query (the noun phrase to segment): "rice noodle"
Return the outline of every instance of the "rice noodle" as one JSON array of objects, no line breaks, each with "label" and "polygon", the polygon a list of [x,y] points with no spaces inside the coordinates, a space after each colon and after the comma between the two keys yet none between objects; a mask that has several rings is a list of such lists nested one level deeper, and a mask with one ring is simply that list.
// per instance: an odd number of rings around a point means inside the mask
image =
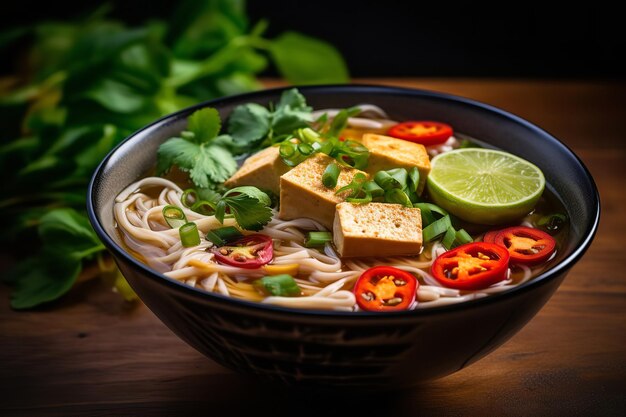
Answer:
[{"label": "rice noodle", "polygon": [[[284,307],[352,311],[358,310],[352,289],[358,277],[367,269],[380,264],[393,266],[413,274],[419,281],[415,302],[409,308],[418,309],[455,304],[509,290],[529,280],[532,275],[530,268],[522,265],[510,269],[506,279],[480,291],[464,291],[443,287],[429,272],[434,259],[446,251],[440,241],[424,246],[417,256],[404,256],[381,258],[351,258],[341,259],[331,244],[327,243],[322,250],[303,246],[306,231],[322,231],[326,229],[316,221],[304,218],[286,221],[280,220],[277,212],[273,211],[273,219],[259,232],[274,238],[274,252],[273,265],[297,265],[298,273],[295,279],[302,291],[302,297],[263,296],[250,282],[267,274],[264,269],[246,269],[217,263],[209,249],[214,245],[203,237],[208,230],[237,224],[233,219],[226,219],[222,225],[214,216],[205,216],[192,211],[182,205],[181,198],[183,191],[174,183],[164,178],[148,177],[126,187],[115,200],[114,216],[124,242],[131,252],[141,257],[152,268],[171,278],[202,290]],[[178,230],[169,228],[163,217],[162,210],[167,205],[174,205],[181,208],[189,221],[194,222],[201,232],[201,244],[187,249],[181,243]],[[373,107],[368,107],[369,115],[386,116]],[[158,197],[151,197],[145,192],[151,188],[150,194]]]}]

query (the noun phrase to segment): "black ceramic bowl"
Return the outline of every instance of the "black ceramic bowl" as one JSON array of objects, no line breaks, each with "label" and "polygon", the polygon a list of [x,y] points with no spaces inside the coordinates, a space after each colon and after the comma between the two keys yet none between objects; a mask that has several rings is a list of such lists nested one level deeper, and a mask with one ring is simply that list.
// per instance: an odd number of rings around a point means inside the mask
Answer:
[{"label": "black ceramic bowl", "polygon": [[573,265],[579,260],[591,243],[599,221],[599,199],[596,187],[587,169],[571,151],[554,137],[525,120],[493,107],[466,99],[427,91],[373,86],[346,85],[338,86],[304,87],[300,89],[314,108],[347,107],[360,103],[373,103],[383,108],[396,120],[422,119],[446,121],[458,131],[479,139],[533,162],[543,170],[549,187],[561,200],[571,220],[569,237],[552,268],[538,277],[510,291],[469,302],[429,309],[391,313],[349,313],[296,310],[243,301],[189,287],[151,270],[124,251],[114,227],[113,212],[114,197],[125,187],[138,179],[155,165],[157,147],[168,138],[180,132],[186,125],[186,117],[199,108],[207,106],[216,107],[225,119],[235,106],[252,101],[265,105],[269,102],[277,102],[282,90],[275,89],[221,99],[201,104],[166,117],[135,133],[110,153],[95,172],[89,189],[88,208],[93,227],[114,256],[121,270],[141,299],[178,336],[208,357],[236,371],[301,385],[369,387],[381,386],[398,388],[453,373],[478,360],[508,340],[528,322],[550,298]]}]

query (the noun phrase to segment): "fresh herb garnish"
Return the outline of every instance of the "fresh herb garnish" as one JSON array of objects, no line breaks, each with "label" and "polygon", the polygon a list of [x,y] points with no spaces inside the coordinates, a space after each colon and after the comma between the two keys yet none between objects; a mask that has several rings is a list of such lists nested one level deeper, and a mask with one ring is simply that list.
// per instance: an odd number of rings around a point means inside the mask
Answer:
[{"label": "fresh herb garnish", "polygon": [[291,135],[297,129],[307,127],[312,120],[312,108],[307,106],[305,97],[295,88],[283,92],[277,105],[273,110],[271,105],[269,109],[255,103],[249,103],[238,106],[234,109],[228,120],[228,133],[233,137],[235,145],[242,151],[250,152],[285,139]]},{"label": "fresh herb garnish", "polygon": [[271,201],[270,197],[265,193],[257,188],[252,186],[240,186],[232,189],[226,192],[216,205],[215,217],[223,224],[227,208],[234,217],[239,226],[244,229],[257,231],[263,228],[272,219]]},{"label": "fresh herb garnish", "polygon": [[229,135],[218,135],[221,127],[221,121],[218,111],[213,108],[205,108],[195,112],[189,117],[187,129],[181,133],[181,137],[174,137],[161,144],[158,150],[157,175],[160,175],[168,171],[172,166],[176,166],[183,171],[188,172],[191,180],[199,187],[206,188],[223,182],[231,176],[237,169],[237,164],[230,150],[232,139]]}]

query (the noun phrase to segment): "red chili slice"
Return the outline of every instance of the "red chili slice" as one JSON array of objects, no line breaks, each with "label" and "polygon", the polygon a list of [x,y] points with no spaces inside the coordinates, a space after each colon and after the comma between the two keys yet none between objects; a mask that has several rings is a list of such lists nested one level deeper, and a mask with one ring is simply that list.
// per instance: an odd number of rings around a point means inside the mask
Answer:
[{"label": "red chili slice", "polygon": [[411,274],[405,271],[389,266],[377,266],[367,270],[360,276],[355,285],[354,292],[357,303],[361,309],[369,311],[396,311],[408,309],[415,299],[418,285],[417,279]]},{"label": "red chili slice", "polygon": [[387,131],[387,135],[397,138],[422,144],[426,146],[441,144],[447,141],[447,140],[453,133],[452,127],[444,123],[432,121],[406,121],[393,126]]},{"label": "red chili slice", "polygon": [[497,235],[501,230],[492,230],[487,232],[486,232],[483,238],[483,241],[489,243],[495,243],[495,238]]},{"label": "red chili slice", "polygon": [[548,260],[555,250],[556,242],[552,236],[538,229],[522,226],[516,226],[501,230],[496,234],[494,243],[503,247],[507,248],[510,254],[511,263],[530,265],[534,265],[539,264]]},{"label": "red chili slice", "polygon": [[268,236],[260,234],[253,234],[244,237],[226,246],[216,247],[211,248],[211,252],[215,255],[216,260],[221,263],[242,268],[251,269],[256,269],[270,262],[273,258],[273,240]]},{"label": "red chili slice", "polygon": [[432,275],[444,286],[462,290],[478,290],[486,288],[505,279],[507,274],[509,259],[509,252],[504,248],[493,243],[479,242],[473,242],[458,247],[444,253],[435,259],[431,268]]}]

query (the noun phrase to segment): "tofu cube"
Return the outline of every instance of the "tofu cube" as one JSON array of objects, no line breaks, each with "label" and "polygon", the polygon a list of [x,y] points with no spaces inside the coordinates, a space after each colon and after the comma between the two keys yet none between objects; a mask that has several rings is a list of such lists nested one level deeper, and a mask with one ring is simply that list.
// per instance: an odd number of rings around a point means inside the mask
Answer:
[{"label": "tofu cube", "polygon": [[430,161],[425,147],[421,144],[416,143],[383,135],[369,133],[363,135],[362,142],[370,151],[369,163],[366,171],[373,176],[380,170],[386,170],[394,168],[404,168],[408,170],[417,166],[420,176],[418,188],[418,193],[421,193],[425,185],[426,178],[430,171]]},{"label": "tofu cube", "polygon": [[226,187],[233,188],[233,187],[246,185],[253,186],[263,190],[268,190],[278,195],[280,191],[279,185],[280,183],[280,176],[289,171],[290,167],[285,164],[280,157],[278,147],[269,147],[247,158],[243,164],[235,174],[224,183]]},{"label": "tofu cube", "polygon": [[333,227],[333,241],[341,257],[380,257],[406,255],[418,255],[423,247],[421,215],[419,208],[408,208],[398,204],[377,203],[357,204],[345,202],[337,204]]},{"label": "tofu cube", "polygon": [[349,191],[336,196],[335,191],[350,183],[357,173],[363,173],[366,177],[370,177],[361,171],[356,169],[339,165],[340,171],[336,187],[332,188],[325,187],[322,182],[322,176],[327,166],[336,160],[326,155],[318,153],[304,161],[285,174],[280,177],[280,205],[279,218],[286,220],[301,218],[309,218],[317,221],[329,230],[332,228],[336,205],[344,201]]}]

